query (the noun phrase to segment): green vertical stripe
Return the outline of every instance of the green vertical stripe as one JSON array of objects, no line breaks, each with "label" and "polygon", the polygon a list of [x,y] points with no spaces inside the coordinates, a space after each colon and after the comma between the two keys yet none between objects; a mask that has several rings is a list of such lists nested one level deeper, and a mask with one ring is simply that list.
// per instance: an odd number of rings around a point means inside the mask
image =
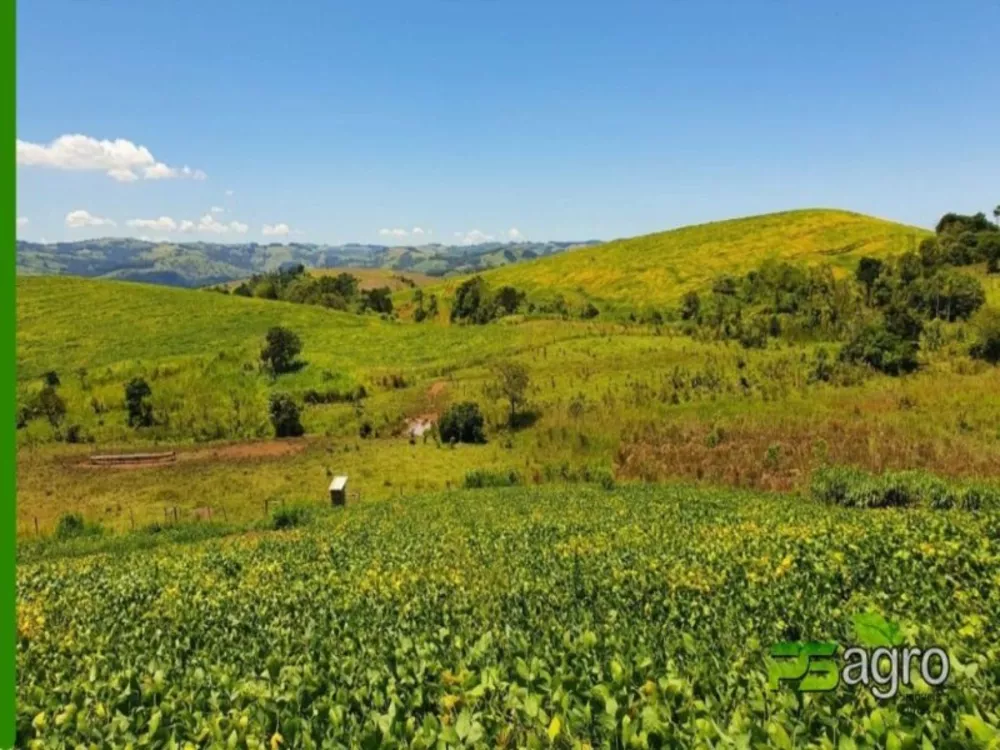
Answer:
[{"label": "green vertical stripe", "polygon": [[3,349],[0,360],[0,437],[3,446],[0,455],[0,506],[2,513],[0,520],[0,748],[13,747],[15,731],[15,655],[16,643],[15,620],[16,467],[15,404],[16,380],[15,337],[16,318],[15,297],[16,242],[15,87],[15,0],[0,0],[0,101],[0,140],[3,144],[0,166],[0,196],[0,231],[6,238],[0,273],[0,325]]}]

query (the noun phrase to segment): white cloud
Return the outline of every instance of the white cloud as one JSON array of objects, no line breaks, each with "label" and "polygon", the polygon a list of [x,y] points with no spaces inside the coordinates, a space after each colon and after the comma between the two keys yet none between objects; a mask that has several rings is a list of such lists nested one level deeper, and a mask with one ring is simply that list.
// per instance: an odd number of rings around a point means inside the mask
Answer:
[{"label": "white cloud", "polygon": [[125,223],[130,227],[167,232],[174,232],[177,228],[177,224],[173,218],[166,216],[162,216],[155,219],[130,219]]},{"label": "white cloud", "polygon": [[513,227],[508,230],[507,234],[510,240],[516,241],[523,240],[524,236],[522,232],[515,227]]},{"label": "white cloud", "polygon": [[189,178],[197,180],[204,180],[208,176],[201,170],[194,170],[186,165],[180,169],[167,166],[161,162],[158,162],[153,165],[145,168],[143,172],[145,179],[153,180],[181,178]]},{"label": "white cloud", "polygon": [[454,234],[459,240],[459,244],[477,244],[492,241],[496,238],[492,235],[488,235],[478,229],[474,229],[466,233],[456,232]]},{"label": "white cloud", "polygon": [[417,236],[422,236],[425,234],[425,230],[418,226],[412,228],[411,233]]},{"label": "white cloud", "polygon": [[67,214],[65,218],[66,226],[72,228],[79,228],[91,226],[115,226],[116,224],[113,220],[92,215],[87,210],[73,210]]},{"label": "white cloud", "polygon": [[378,234],[381,236],[402,238],[407,236],[408,234],[407,230],[400,228],[382,228],[378,230]]},{"label": "white cloud", "polygon": [[17,229],[21,229],[25,227],[29,224],[29,219],[26,217],[17,217],[16,224]]},{"label": "white cloud", "polygon": [[210,212],[214,214],[220,214],[224,212],[224,208],[222,207],[217,206],[213,206],[210,208]]},{"label": "white cloud", "polygon": [[265,224],[262,228],[262,234],[265,236],[281,236],[288,235],[291,230],[288,224],[284,223],[280,223],[272,225]]},{"label": "white cloud", "polygon": [[137,175],[130,169],[124,168],[115,168],[117,169],[112,169],[107,172],[108,176],[117,181],[126,183],[133,182],[139,179]]},{"label": "white cloud", "polygon": [[230,189],[226,189],[228,190],[225,190],[225,195],[228,197],[232,197],[234,194],[234,190]]},{"label": "white cloud", "polygon": [[206,214],[197,222],[187,219],[177,221],[171,217],[164,216],[154,219],[130,219],[125,223],[131,227],[170,233],[176,232],[187,233],[203,233],[224,234],[231,232],[238,234],[245,234],[249,229],[248,225],[235,220],[228,223],[219,222],[210,214]]},{"label": "white cloud", "polygon": [[17,164],[25,166],[35,166],[74,171],[103,171],[114,180],[121,182],[133,182],[139,179],[137,172],[141,171],[145,179],[159,179],[185,177],[201,180],[208,176],[202,171],[185,166],[179,169],[171,167],[155,159],[149,149],[125,139],[100,140],[81,134],[67,134],[58,137],[48,144],[33,143],[17,139],[16,144]]},{"label": "white cloud", "polygon": [[201,217],[197,226],[197,231],[222,234],[228,232],[228,226],[218,221],[209,212]]}]

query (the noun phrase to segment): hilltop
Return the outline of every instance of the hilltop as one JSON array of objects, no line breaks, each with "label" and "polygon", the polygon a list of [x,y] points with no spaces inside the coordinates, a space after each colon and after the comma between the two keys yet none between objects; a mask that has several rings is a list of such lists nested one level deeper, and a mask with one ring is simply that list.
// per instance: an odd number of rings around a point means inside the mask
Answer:
[{"label": "hilltop", "polygon": [[[529,297],[548,298],[563,295],[568,302],[594,301],[604,310],[622,309],[675,303],[687,291],[704,289],[720,274],[743,274],[769,258],[812,264],[826,262],[843,269],[852,269],[862,255],[885,257],[916,248],[920,240],[932,234],[927,230],[842,210],[807,209],[713,222],[614,241],[570,253],[492,270],[481,274],[491,287],[510,285],[528,293]],[[459,282],[450,280],[426,290],[443,298],[450,297]]]}]

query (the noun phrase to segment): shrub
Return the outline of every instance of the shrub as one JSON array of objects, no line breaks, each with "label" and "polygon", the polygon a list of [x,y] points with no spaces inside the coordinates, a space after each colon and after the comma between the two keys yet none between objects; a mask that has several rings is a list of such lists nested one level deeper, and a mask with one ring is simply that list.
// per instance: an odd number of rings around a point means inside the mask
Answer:
[{"label": "shrub", "polygon": [[293,528],[307,524],[309,520],[309,513],[304,507],[280,507],[271,515],[271,528],[275,530],[281,530]]},{"label": "shrub", "polygon": [[267,333],[265,339],[265,344],[260,353],[260,359],[264,366],[274,374],[278,374],[291,371],[295,368],[295,360],[302,348],[302,344],[298,335],[288,329],[279,326],[271,328]]},{"label": "shrub", "polygon": [[889,375],[898,375],[916,370],[918,366],[917,355],[918,346],[916,342],[892,332],[886,326],[872,325],[863,329],[849,342],[842,347],[839,357],[841,361],[858,364],[863,363]]},{"label": "shrub", "polygon": [[300,420],[299,408],[290,395],[281,393],[271,394],[269,405],[270,419],[275,431],[275,436],[279,438],[292,437],[297,437],[304,434],[304,429]]},{"label": "shrub", "polygon": [[514,470],[507,471],[482,469],[477,469],[465,473],[464,488],[477,488],[504,487],[521,485],[523,481],[519,473]]},{"label": "shrub", "polygon": [[970,350],[970,355],[975,358],[984,360],[992,364],[1000,364],[1000,311],[991,308],[980,312],[973,321],[976,332],[976,339]]},{"label": "shrub", "polygon": [[956,507],[965,510],[977,510],[985,506],[994,506],[1000,504],[1000,491],[992,487],[975,484],[964,485],[948,482],[939,477],[919,471],[887,472],[877,475],[852,467],[827,467],[813,473],[811,491],[816,499],[848,507],[868,508],[897,507],[920,503],[934,509],[942,510]]},{"label": "shrub", "polygon": [[35,401],[34,411],[46,417],[52,427],[58,427],[65,417],[67,411],[65,402],[57,393],[54,386],[47,384],[41,390],[38,394]]},{"label": "shrub", "polygon": [[449,443],[461,442],[466,443],[485,443],[484,426],[485,422],[477,403],[469,401],[453,405],[445,412],[440,421],[439,428],[442,440]]},{"label": "shrub", "polygon": [[151,396],[151,390],[144,378],[134,378],[125,386],[125,401],[127,412],[127,422],[129,426],[134,428],[151,426],[154,422],[152,405],[147,401]]},{"label": "shrub", "polygon": [[80,513],[68,513],[61,516],[57,524],[55,535],[59,539],[63,540],[85,536],[94,536],[102,534],[102,528],[97,524],[87,523]]},{"label": "shrub", "polygon": [[367,439],[372,435],[373,431],[373,427],[370,421],[366,421],[362,422],[359,428],[359,437],[363,439]]}]

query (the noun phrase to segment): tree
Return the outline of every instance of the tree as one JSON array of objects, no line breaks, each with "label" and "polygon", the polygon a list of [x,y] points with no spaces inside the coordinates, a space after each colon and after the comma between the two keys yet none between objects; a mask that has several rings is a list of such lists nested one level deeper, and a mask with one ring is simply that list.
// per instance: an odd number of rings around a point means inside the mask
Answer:
[{"label": "tree", "polygon": [[481,277],[476,276],[462,283],[457,289],[450,316],[452,321],[474,318],[479,310],[486,297],[486,283]]},{"label": "tree", "polygon": [[525,404],[527,391],[530,382],[530,378],[526,367],[520,363],[507,361],[496,363],[492,368],[494,379],[489,388],[494,397],[502,398],[508,402],[509,408],[508,422],[509,426],[514,427],[518,410]]},{"label": "tree", "polygon": [[393,305],[390,288],[386,286],[373,289],[367,290],[362,293],[361,306],[362,311],[370,309],[383,314],[390,314],[393,310]]},{"label": "tree", "polygon": [[918,344],[891,331],[884,325],[870,325],[862,330],[840,350],[840,361],[867,364],[875,369],[890,375],[898,375],[916,370],[918,366],[917,356]]},{"label": "tree", "polygon": [[443,415],[439,424],[439,430],[442,440],[448,443],[485,443],[484,426],[485,422],[477,403],[469,401],[450,406]]},{"label": "tree", "polygon": [[511,286],[504,286],[496,293],[495,300],[497,306],[502,314],[512,314],[516,312],[524,297],[524,293]]},{"label": "tree", "polygon": [[884,266],[883,262],[878,259],[866,256],[860,259],[855,273],[855,277],[864,287],[866,291],[866,304],[871,304],[872,291],[876,281],[882,273]]},{"label": "tree", "polygon": [[275,436],[279,438],[292,437],[297,437],[304,434],[304,429],[301,423],[299,408],[290,395],[282,393],[276,393],[271,395],[269,402],[269,408],[270,420],[274,428]]},{"label": "tree", "polygon": [[154,422],[152,405],[148,400],[151,396],[151,389],[145,380],[141,378],[133,378],[125,387],[125,401],[127,412],[127,422],[129,426],[134,428],[151,426]]},{"label": "tree", "polygon": [[261,362],[273,373],[278,374],[291,371],[295,366],[295,359],[302,349],[301,341],[297,334],[288,329],[279,326],[270,328],[265,337],[265,345],[262,349],[260,355]]},{"label": "tree", "polygon": [[1000,272],[1000,233],[989,233],[980,240],[980,251],[987,264],[987,271],[992,274]]},{"label": "tree", "polygon": [[683,298],[681,308],[681,318],[684,320],[697,320],[700,314],[701,304],[700,298],[697,292],[693,291],[688,291]]}]

